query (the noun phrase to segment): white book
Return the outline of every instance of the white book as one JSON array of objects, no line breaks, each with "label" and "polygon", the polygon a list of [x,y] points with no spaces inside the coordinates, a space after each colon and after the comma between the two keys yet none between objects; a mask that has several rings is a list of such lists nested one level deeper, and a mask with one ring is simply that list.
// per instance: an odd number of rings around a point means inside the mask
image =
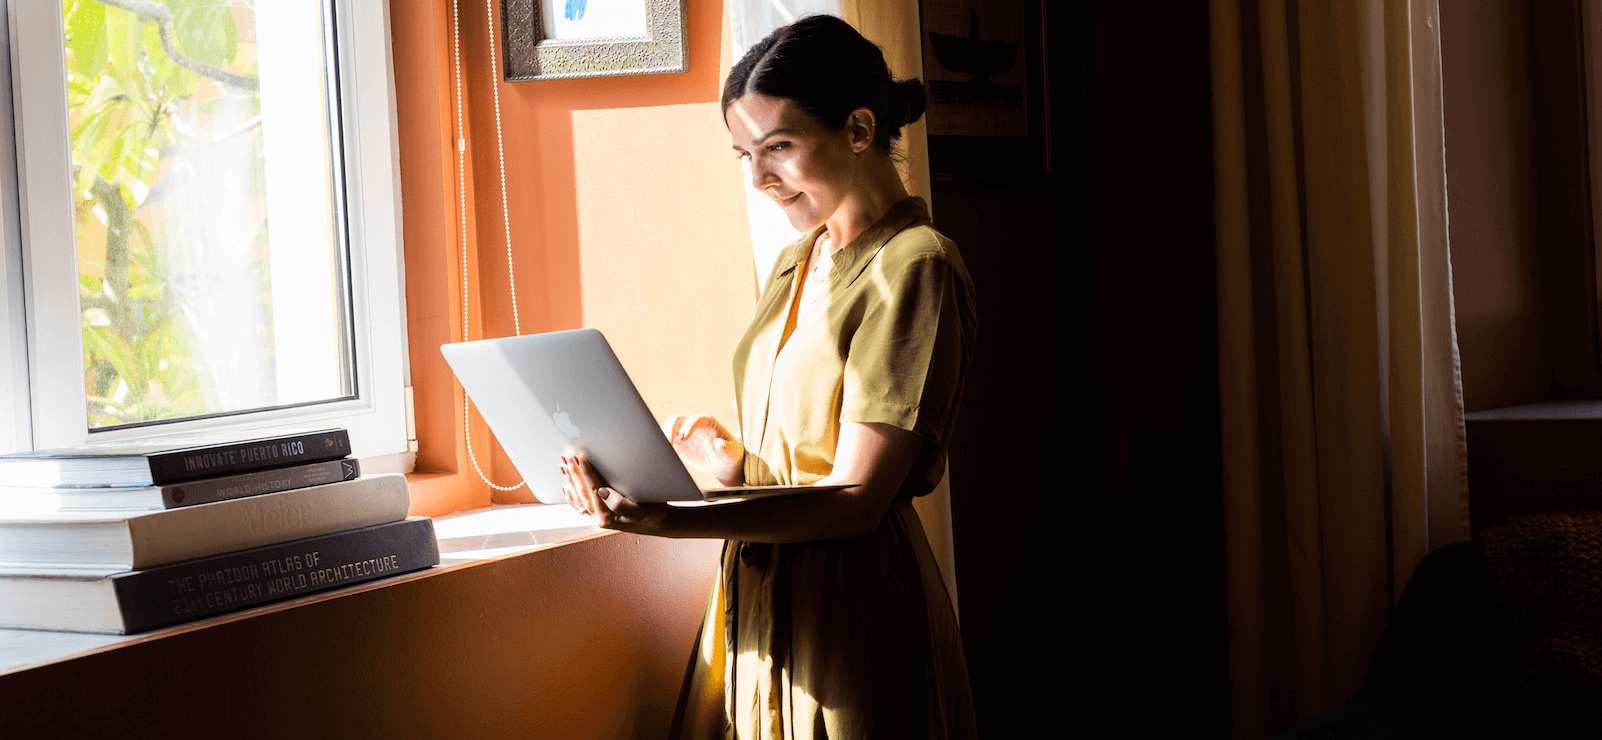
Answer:
[{"label": "white book", "polygon": [[57,511],[28,514],[12,518],[0,517],[0,568],[19,569],[101,568],[119,570],[137,570],[174,562],[395,521],[407,516],[409,497],[404,475],[372,476],[306,488],[171,509],[155,510]]}]

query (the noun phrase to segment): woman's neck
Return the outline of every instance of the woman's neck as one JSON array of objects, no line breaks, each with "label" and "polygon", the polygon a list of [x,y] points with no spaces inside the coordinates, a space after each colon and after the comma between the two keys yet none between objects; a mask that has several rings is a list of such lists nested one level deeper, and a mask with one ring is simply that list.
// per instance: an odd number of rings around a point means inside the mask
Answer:
[{"label": "woman's neck", "polygon": [[888,154],[877,152],[865,161],[854,182],[854,186],[825,224],[830,254],[839,251],[876,222],[895,204],[910,196]]}]

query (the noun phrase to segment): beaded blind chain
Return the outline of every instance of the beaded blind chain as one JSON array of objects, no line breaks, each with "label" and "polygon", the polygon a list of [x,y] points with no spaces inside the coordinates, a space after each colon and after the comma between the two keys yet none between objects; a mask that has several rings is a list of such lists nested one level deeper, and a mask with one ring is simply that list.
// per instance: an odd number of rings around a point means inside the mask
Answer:
[{"label": "beaded blind chain", "polygon": [[[462,310],[462,339],[469,340],[469,303],[467,254],[468,244],[465,163],[467,140],[463,124],[463,102],[460,39],[460,13],[457,0],[452,0],[453,62],[455,88],[456,146],[460,224],[460,250]],[[495,0],[487,0],[486,4],[490,57],[491,89],[493,94],[500,181],[500,192],[507,253],[507,268],[515,333],[521,336],[513,265],[499,93],[499,81],[494,39]],[[511,491],[524,486],[526,480],[511,486],[501,486],[490,481],[479,465],[472,446],[470,419],[470,399],[464,390],[463,418],[466,446],[474,469],[482,480],[494,490]]]}]

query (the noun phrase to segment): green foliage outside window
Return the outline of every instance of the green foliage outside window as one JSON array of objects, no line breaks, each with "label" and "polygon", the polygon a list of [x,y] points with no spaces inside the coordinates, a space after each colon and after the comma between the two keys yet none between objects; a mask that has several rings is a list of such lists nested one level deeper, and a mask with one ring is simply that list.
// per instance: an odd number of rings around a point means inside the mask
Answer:
[{"label": "green foliage outside window", "polygon": [[[185,172],[177,155],[185,147],[208,146],[207,118],[214,105],[249,103],[257,125],[228,135],[250,137],[260,172],[259,98],[253,40],[242,41],[238,18],[251,19],[253,3],[236,0],[67,0],[64,4],[74,198],[80,266],[80,292],[89,426],[97,427],[202,414],[217,408],[206,374],[199,372],[188,320],[172,295],[169,240],[161,206]],[[262,200],[260,179],[239,186],[253,188],[257,203]],[[264,252],[266,228],[262,226],[253,247]]]}]

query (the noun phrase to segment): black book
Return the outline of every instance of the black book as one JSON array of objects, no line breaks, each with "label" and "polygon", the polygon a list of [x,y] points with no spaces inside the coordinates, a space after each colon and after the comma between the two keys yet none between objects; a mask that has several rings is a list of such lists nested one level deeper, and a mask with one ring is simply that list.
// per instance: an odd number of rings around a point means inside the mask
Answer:
[{"label": "black book", "polygon": [[413,517],[404,520],[170,564],[144,570],[116,572],[68,571],[46,575],[0,569],[0,627],[130,634],[245,609],[427,568],[440,562],[431,518]]},{"label": "black book", "polygon": [[56,449],[0,455],[0,478],[6,485],[35,487],[154,486],[342,458],[352,454],[348,433],[340,428],[243,439],[236,435],[179,436],[132,441],[120,441]]},{"label": "black book", "polygon": [[0,486],[0,519],[23,517],[31,513],[139,509],[168,509],[278,492],[355,479],[360,476],[359,460],[353,458],[333,460],[159,486],[37,487]]}]

